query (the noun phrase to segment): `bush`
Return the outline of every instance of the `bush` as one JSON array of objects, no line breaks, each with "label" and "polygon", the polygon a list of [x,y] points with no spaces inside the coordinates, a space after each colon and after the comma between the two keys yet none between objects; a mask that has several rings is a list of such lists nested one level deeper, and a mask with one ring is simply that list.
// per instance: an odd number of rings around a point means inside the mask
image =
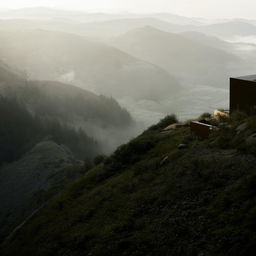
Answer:
[{"label": "bush", "polygon": [[104,161],[105,161],[107,157],[104,155],[99,155],[95,157],[94,161],[94,165],[98,165],[102,163],[104,163]]},{"label": "bush", "polygon": [[205,119],[210,118],[213,116],[209,113],[206,112],[204,113],[200,116],[200,119]]},{"label": "bush", "polygon": [[143,155],[147,153],[148,151],[154,147],[157,142],[157,139],[153,136],[147,135],[149,136],[140,136],[137,138],[131,141],[127,144],[121,146],[115,151],[113,155],[106,159],[105,164],[105,165],[108,169],[113,171],[116,170],[127,167],[139,161]]},{"label": "bush", "polygon": [[236,124],[242,122],[240,121],[244,121],[248,117],[246,113],[238,111],[233,112],[230,116],[230,119],[232,123]]},{"label": "bush", "polygon": [[176,116],[177,115],[171,114],[173,115],[168,115],[162,119],[161,119],[159,123],[150,127],[149,129],[150,131],[157,130],[161,130],[165,128],[170,125],[178,122],[178,120]]},{"label": "bush", "polygon": [[24,104],[15,99],[8,99],[0,96],[0,114],[1,118],[0,127],[0,165],[11,162],[16,160],[32,148],[38,143],[45,140],[47,138],[59,144],[64,145],[70,149],[76,158],[82,159],[85,154],[90,160],[101,151],[96,141],[90,137],[81,129],[77,130],[61,123],[57,120],[32,115]]}]

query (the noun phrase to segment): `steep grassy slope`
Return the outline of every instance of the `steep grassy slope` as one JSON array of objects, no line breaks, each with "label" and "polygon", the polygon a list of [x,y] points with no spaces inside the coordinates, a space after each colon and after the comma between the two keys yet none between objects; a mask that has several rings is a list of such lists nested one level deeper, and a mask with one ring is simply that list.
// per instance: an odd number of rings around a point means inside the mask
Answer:
[{"label": "steep grassy slope", "polygon": [[[0,169],[0,199],[1,203],[0,218],[1,227],[0,230],[0,240],[10,232],[13,228],[19,224],[34,210],[42,205],[42,201],[39,199],[39,195],[49,190],[67,175],[65,170],[72,167],[81,165],[81,162],[77,161],[70,150],[63,145],[59,145],[52,141],[43,141],[35,145],[29,152],[28,152],[19,159],[5,166]],[[74,180],[70,178],[67,182],[68,183]],[[74,171],[74,176],[76,175]]]},{"label": "steep grassy slope", "polygon": [[[67,183],[73,181],[72,176],[66,178],[67,174],[66,169],[83,164],[76,159],[87,160],[92,159],[101,152],[101,150],[95,140],[89,137],[82,131],[77,131],[65,125],[61,125],[57,120],[50,120],[40,116],[35,117],[27,110],[25,106],[14,100],[7,99],[0,97],[0,114],[1,118],[0,127],[0,199],[1,203],[0,216],[0,241],[17,225],[21,222],[36,208],[42,205],[42,201],[37,202],[37,195],[43,191],[51,190],[55,185],[56,180],[63,180],[63,186]],[[76,171],[72,171],[73,172],[76,177]]]},{"label": "steep grassy slope", "polygon": [[[255,206],[256,198],[256,167],[255,147],[253,141],[256,124],[255,117],[247,119],[238,115],[230,120],[224,120],[217,131],[208,139],[202,141],[193,137],[187,126],[161,134],[162,128],[176,120],[170,118],[149,129],[141,135],[126,145],[121,146],[116,152],[103,163],[92,169],[78,182],[74,184],[53,200],[10,239],[4,243],[2,255],[35,255],[39,256],[54,255],[112,255],[214,255],[254,255],[256,237],[255,226],[256,210]],[[180,143],[185,143],[186,147],[176,148]]]}]

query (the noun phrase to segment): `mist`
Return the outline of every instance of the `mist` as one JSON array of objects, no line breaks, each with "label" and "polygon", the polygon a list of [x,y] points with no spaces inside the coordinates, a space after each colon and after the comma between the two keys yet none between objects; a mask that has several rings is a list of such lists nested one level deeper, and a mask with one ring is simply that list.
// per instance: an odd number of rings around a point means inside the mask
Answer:
[{"label": "mist", "polygon": [[[47,80],[58,81],[85,89],[96,94],[114,98],[120,105],[128,110],[135,121],[136,128],[132,128],[128,133],[132,137],[167,114],[174,113],[182,120],[196,116],[205,111],[211,112],[216,108],[228,108],[228,80],[230,76],[239,76],[245,73],[253,72],[255,55],[256,21],[242,15],[228,19],[231,15],[235,15],[237,11],[236,3],[226,14],[226,19],[213,18],[201,10],[201,16],[194,17],[193,10],[198,10],[199,1],[193,5],[190,16],[185,16],[169,13],[151,12],[144,8],[142,13],[139,3],[135,13],[132,13],[125,1],[119,4],[113,1],[107,5],[113,11],[93,13],[92,9],[99,7],[104,7],[103,1],[99,1],[94,4],[87,4],[80,1],[74,2],[71,6],[67,0],[62,3],[42,1],[41,3],[20,6],[17,1],[13,6],[17,9],[3,10],[0,14],[0,39],[1,43],[0,54],[1,60],[12,69],[24,73],[27,80]],[[182,2],[176,5],[177,9],[189,5]],[[128,12],[118,12],[119,5],[123,6]],[[167,2],[163,1],[157,4],[158,8],[162,8]],[[90,134],[97,137],[91,128],[87,128]],[[151,2],[147,6],[153,10],[155,4]],[[220,3],[214,3],[215,9]],[[63,9],[49,8],[53,6]],[[9,4],[1,5],[7,8]],[[113,150],[118,143],[114,143]],[[37,7],[41,4],[46,7]],[[109,137],[107,131],[105,138]],[[81,7],[80,11],[74,10]],[[124,142],[121,138],[119,143]],[[98,133],[103,135],[104,131]]]},{"label": "mist", "polygon": [[[66,250],[58,249],[57,255],[97,255],[104,255],[105,250],[122,250],[131,245],[132,251],[121,255],[169,255],[171,251],[168,247],[184,233],[183,218],[189,217],[188,225],[196,234],[191,240],[197,241],[199,236],[205,239],[201,244],[210,239],[198,234],[203,230],[211,230],[207,226],[198,233],[197,229],[206,224],[207,217],[201,218],[201,204],[209,202],[219,191],[236,191],[237,187],[225,188],[231,184],[255,167],[254,151],[255,135],[255,121],[241,121],[244,116],[239,115],[228,123],[228,119],[212,120],[211,132],[220,132],[208,141],[191,133],[189,120],[196,120],[202,115],[209,118],[215,109],[229,110],[230,78],[255,74],[256,62],[256,3],[252,0],[218,0],[214,1],[204,0],[157,0],[96,0],[92,1],[72,0],[33,0],[29,1],[11,0],[0,2],[0,201],[0,248],[12,243],[24,231],[23,227],[32,222],[51,200],[49,215],[54,218],[65,214],[60,221],[38,220],[39,225],[28,228],[28,232],[36,227],[35,237],[42,245],[46,239],[36,236],[51,224],[49,236],[60,230],[70,231],[71,236],[58,234],[51,240],[49,248],[43,247],[41,255],[58,247],[67,246]],[[118,244],[103,246],[117,232],[125,232],[125,238]],[[152,249],[163,247],[163,253],[139,253],[148,249],[148,240],[152,243]],[[178,225],[173,236],[167,236],[165,225],[172,230],[173,225]],[[195,250],[184,254],[209,255],[198,250],[198,243]],[[185,241],[172,255],[177,255],[187,246]],[[100,234],[102,241],[95,246],[91,241]],[[153,213],[154,226],[144,214]],[[86,230],[96,215],[91,234]],[[106,221],[109,216],[117,216],[111,225]],[[212,232],[218,234],[234,229],[228,228]],[[143,234],[139,233],[145,223],[150,223]],[[175,219],[171,217],[181,205],[181,210]],[[231,217],[241,201],[232,206]],[[227,195],[222,196],[219,204],[225,204]],[[32,252],[37,250],[32,245],[24,249]],[[34,239],[34,235],[24,235],[22,239]],[[161,245],[170,238],[175,238],[166,246]],[[133,227],[135,231],[132,235],[126,235]],[[67,210],[76,209],[78,204],[78,210],[68,214]],[[143,241],[133,246],[134,241],[139,239]],[[120,215],[116,215],[120,209],[126,209]],[[225,244],[221,237],[217,244]],[[198,219],[200,224],[191,227]],[[218,197],[210,207],[215,207]],[[138,221],[134,216],[144,216]],[[220,225],[226,217],[222,214]],[[166,187],[160,188],[169,179]],[[170,203],[170,212],[165,212]],[[242,171],[232,174],[234,169]],[[71,251],[81,249],[78,254]],[[194,220],[194,213],[200,213]],[[190,210],[195,206],[200,206],[195,210]],[[109,202],[110,207],[103,211]],[[86,245],[89,249],[81,250]],[[131,204],[122,208],[127,202]],[[54,228],[59,223],[61,227]]]}]

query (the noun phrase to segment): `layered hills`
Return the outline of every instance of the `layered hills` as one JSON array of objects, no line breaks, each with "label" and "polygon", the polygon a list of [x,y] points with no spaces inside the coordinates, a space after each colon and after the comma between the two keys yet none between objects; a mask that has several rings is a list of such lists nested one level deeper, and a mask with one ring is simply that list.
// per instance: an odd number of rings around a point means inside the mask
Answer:
[{"label": "layered hills", "polygon": [[96,42],[84,37],[66,33],[41,30],[25,30],[23,31],[2,31],[0,35],[1,50],[0,54],[5,62],[14,67],[23,69],[31,80],[50,80],[66,82],[107,96],[113,96],[117,98],[128,96],[138,99],[149,99],[158,100],[167,95],[171,95],[179,89],[179,83],[167,72],[154,64],[139,60],[115,48],[102,43]]},{"label": "layered hills", "polygon": [[118,145],[127,140],[134,133],[134,123],[129,113],[118,104],[114,99],[98,95],[74,86],[54,81],[29,81],[24,73],[11,68],[3,62],[0,62],[0,113],[1,117],[0,128],[0,199],[2,203],[0,214],[0,240],[11,232],[15,227],[26,219],[32,212],[41,207],[51,196],[55,194],[66,185],[78,178],[85,169],[84,165],[90,164],[97,155],[111,152]]},{"label": "layered hills", "polygon": [[220,49],[208,45],[195,40],[190,39],[178,34],[166,32],[148,26],[142,28],[133,30],[115,39],[113,44],[118,48],[132,55],[155,64],[163,68],[180,79],[178,81],[186,81],[188,83],[206,84],[215,86],[224,86],[219,83],[229,73],[229,65],[240,62],[237,57]]}]

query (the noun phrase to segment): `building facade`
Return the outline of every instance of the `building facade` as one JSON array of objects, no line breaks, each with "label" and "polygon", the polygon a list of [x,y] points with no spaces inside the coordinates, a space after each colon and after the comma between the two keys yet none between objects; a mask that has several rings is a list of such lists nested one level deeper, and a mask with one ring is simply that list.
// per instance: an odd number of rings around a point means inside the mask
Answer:
[{"label": "building facade", "polygon": [[248,115],[252,115],[256,114],[256,75],[251,75],[253,76],[247,76],[235,78],[230,78],[230,112],[239,111],[247,113]]}]

